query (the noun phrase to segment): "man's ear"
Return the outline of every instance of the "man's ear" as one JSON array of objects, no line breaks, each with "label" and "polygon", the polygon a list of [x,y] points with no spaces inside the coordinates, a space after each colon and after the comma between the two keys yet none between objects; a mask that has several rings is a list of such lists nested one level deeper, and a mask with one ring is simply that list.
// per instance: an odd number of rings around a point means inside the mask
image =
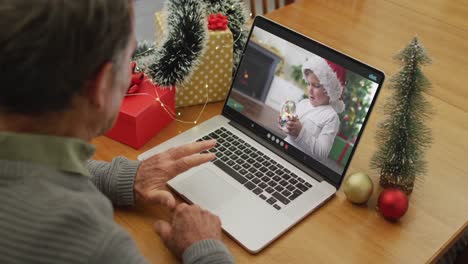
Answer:
[{"label": "man's ear", "polygon": [[113,72],[112,70],[113,64],[109,62],[105,62],[101,67],[96,73],[94,79],[87,82],[86,95],[90,103],[94,105],[99,109],[103,107],[108,96],[108,92],[112,85],[113,79]]}]

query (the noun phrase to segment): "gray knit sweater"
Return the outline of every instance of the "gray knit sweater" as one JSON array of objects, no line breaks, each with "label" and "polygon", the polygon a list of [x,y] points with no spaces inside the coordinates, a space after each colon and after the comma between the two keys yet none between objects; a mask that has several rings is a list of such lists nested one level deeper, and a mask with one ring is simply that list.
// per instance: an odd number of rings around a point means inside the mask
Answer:
[{"label": "gray knit sweater", "polygon": [[[111,202],[117,205],[134,205],[133,180],[139,163],[120,157],[116,158],[110,163],[93,161],[85,162],[94,152],[94,148],[84,142],[75,139],[22,134],[0,133],[0,263],[146,263],[132,239],[125,230],[113,221],[113,208]],[[216,240],[205,240],[192,245],[183,254],[183,263],[233,263],[233,258],[221,242]]]}]

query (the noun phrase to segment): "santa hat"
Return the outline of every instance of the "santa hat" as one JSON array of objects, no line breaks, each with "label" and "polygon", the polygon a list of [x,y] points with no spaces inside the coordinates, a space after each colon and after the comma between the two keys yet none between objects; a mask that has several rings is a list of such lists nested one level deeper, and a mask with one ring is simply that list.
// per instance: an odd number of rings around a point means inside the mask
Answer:
[{"label": "santa hat", "polygon": [[323,86],[326,92],[330,99],[330,104],[338,114],[344,111],[345,107],[344,103],[341,99],[345,83],[345,77],[346,73],[345,69],[338,65],[328,61],[322,58],[317,56],[313,56],[306,61],[302,66],[303,79],[307,81],[305,71],[310,70],[316,75],[320,82]]}]

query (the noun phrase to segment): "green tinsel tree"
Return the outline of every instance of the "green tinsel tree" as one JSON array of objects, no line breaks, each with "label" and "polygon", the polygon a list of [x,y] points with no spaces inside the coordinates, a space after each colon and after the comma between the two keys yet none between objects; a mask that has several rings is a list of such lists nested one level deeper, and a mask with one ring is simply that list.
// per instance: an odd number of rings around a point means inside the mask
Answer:
[{"label": "green tinsel tree", "polygon": [[416,37],[394,58],[402,64],[402,68],[390,81],[390,88],[395,91],[385,104],[384,113],[387,117],[379,126],[377,138],[379,148],[372,158],[371,167],[380,170],[380,184],[384,187],[393,187],[400,188],[408,194],[412,192],[416,177],[421,175],[425,172],[426,164],[424,157],[424,150],[429,147],[432,140],[430,129],[424,123],[432,112],[430,104],[425,98],[423,93],[429,89],[430,83],[421,70],[421,66],[429,64],[431,60]]}]

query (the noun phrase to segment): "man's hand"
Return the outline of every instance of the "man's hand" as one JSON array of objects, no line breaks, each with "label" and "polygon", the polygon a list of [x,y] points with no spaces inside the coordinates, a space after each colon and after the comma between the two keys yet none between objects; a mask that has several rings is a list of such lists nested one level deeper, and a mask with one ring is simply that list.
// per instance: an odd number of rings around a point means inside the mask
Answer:
[{"label": "man's hand", "polygon": [[161,238],[166,246],[178,257],[180,258],[185,250],[193,244],[201,240],[214,239],[221,240],[221,222],[218,216],[216,216],[196,205],[188,205],[184,203],[178,205],[174,212],[170,223],[160,220],[155,223],[155,230]]},{"label": "man's hand", "polygon": [[289,119],[286,124],[287,134],[288,134],[294,137],[297,137],[302,129],[303,126],[297,117],[293,117]]},{"label": "man's hand", "polygon": [[217,145],[215,140],[204,141],[187,144],[179,147],[173,148],[161,153],[155,155],[143,161],[140,165],[136,173],[134,186],[135,196],[137,201],[145,201],[159,203],[172,209],[175,205],[175,199],[169,191],[166,186],[167,181],[181,173],[186,171],[191,168],[202,164],[216,158],[214,153],[199,154],[201,152]]}]

